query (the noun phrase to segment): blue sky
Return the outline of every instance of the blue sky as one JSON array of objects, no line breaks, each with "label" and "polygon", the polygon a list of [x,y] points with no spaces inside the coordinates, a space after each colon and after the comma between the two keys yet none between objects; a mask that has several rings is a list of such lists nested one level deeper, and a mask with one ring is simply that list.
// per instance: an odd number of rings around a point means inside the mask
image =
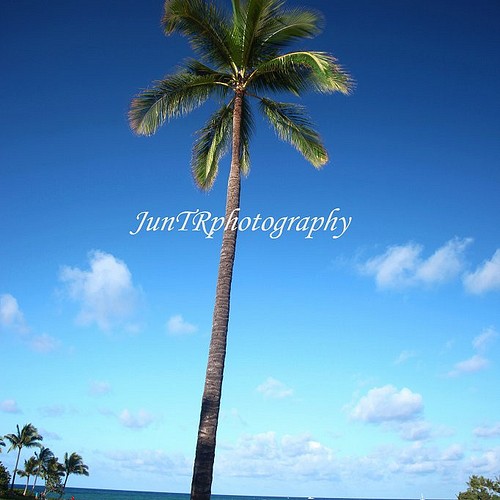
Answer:
[{"label": "blue sky", "polygon": [[[217,493],[324,497],[455,498],[470,474],[497,475],[500,469],[500,430],[498,384],[500,373],[500,282],[499,169],[500,7],[497,1],[307,1],[301,3],[321,10],[327,18],[324,32],[304,47],[332,52],[356,80],[356,91],[350,97],[307,95],[303,100],[323,136],[332,161],[317,172],[257,118],[250,175],[243,183],[241,217],[326,217],[332,211],[353,221],[340,239],[320,230],[307,240],[305,231],[287,231],[274,240],[267,231],[241,231],[238,241],[227,357],[213,492]],[[1,6],[2,77],[0,295],[1,382],[0,387],[0,434],[14,432],[16,424],[34,423],[57,456],[76,450],[90,467],[90,478],[70,478],[73,486],[188,492],[209,338],[221,233],[209,240],[202,231],[141,232],[132,236],[140,212],[162,217],[198,210],[222,216],[228,165],[225,160],[213,191],[199,193],[190,176],[189,163],[194,133],[203,124],[210,106],[166,125],[154,138],[135,137],[125,119],[131,97],[192,53],[181,37],[164,38],[159,25],[163,2],[131,0],[98,2],[6,0]],[[3,451],[0,461],[12,468],[14,455]]]}]

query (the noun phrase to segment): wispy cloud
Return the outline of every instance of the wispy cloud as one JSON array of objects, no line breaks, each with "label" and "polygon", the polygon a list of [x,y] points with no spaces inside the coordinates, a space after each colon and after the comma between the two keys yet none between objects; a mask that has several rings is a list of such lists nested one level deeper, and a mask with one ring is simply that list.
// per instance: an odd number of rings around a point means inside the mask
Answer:
[{"label": "wispy cloud", "polygon": [[25,321],[24,316],[15,297],[10,294],[2,294],[0,297],[0,327],[7,329],[11,329],[19,333],[26,333],[29,331]]},{"label": "wispy cloud", "polygon": [[172,335],[185,335],[194,333],[198,330],[197,326],[185,321],[182,315],[175,315],[171,316],[167,322],[167,332]]},{"label": "wispy cloud", "polygon": [[351,412],[351,417],[355,420],[372,423],[379,423],[395,421],[402,422],[417,418],[423,410],[423,399],[421,395],[413,392],[407,388],[399,390],[392,385],[388,385],[371,389],[366,395],[362,397]]},{"label": "wispy cloud", "polygon": [[470,373],[474,373],[484,369],[489,365],[489,361],[481,355],[476,354],[469,358],[463,361],[458,362],[454,365],[454,369],[448,374],[451,376],[457,376],[463,374]]},{"label": "wispy cloud", "polygon": [[416,353],[414,351],[404,350],[399,355],[396,359],[395,358],[394,364],[398,365],[406,363],[409,359],[416,357]]},{"label": "wispy cloud", "polygon": [[[57,404],[41,407],[39,409],[40,414],[45,417],[50,418],[54,418],[61,417],[68,413],[68,409],[63,405]],[[78,413],[73,408],[70,413]]]},{"label": "wispy cloud", "polygon": [[36,335],[31,338],[29,342],[31,349],[37,352],[42,353],[49,353],[54,351],[58,349],[61,344],[59,340],[47,334],[42,334],[40,335]]},{"label": "wispy cloud", "polygon": [[22,412],[17,403],[14,399],[8,399],[1,402],[0,403],[0,411],[7,413],[13,413],[17,414]]},{"label": "wispy cloud", "polygon": [[83,325],[89,325],[95,322],[102,331],[108,331],[117,326],[123,326],[130,331],[135,329],[136,325],[130,322],[137,309],[140,294],[139,289],[134,286],[131,274],[126,264],[112,255],[101,251],[92,251],[89,255],[89,269],[85,270],[64,266],[60,272],[60,279],[66,286],[66,291],[69,297],[80,305],[80,310],[76,321]]},{"label": "wispy cloud", "polygon": [[109,382],[105,381],[99,381],[95,380],[90,382],[89,387],[89,394],[93,396],[102,396],[110,393],[111,391],[111,386]]},{"label": "wispy cloud", "polygon": [[293,389],[289,388],[282,382],[272,377],[270,377],[256,388],[257,392],[261,393],[265,398],[270,399],[283,399],[289,397],[293,395]]},{"label": "wispy cloud", "polygon": [[473,339],[473,347],[475,350],[483,352],[499,335],[493,327],[488,327],[479,335]]},{"label": "wispy cloud", "polygon": [[500,249],[497,249],[491,259],[484,262],[473,272],[464,275],[464,285],[467,291],[474,294],[482,294],[491,291],[500,290]]},{"label": "wispy cloud", "polygon": [[136,429],[140,429],[145,428],[152,424],[155,419],[153,415],[145,410],[141,409],[135,414],[128,410],[129,409],[124,409],[118,416],[119,420],[123,426],[130,428]]},{"label": "wispy cloud", "polygon": [[413,286],[441,284],[449,281],[458,276],[464,267],[464,251],[473,240],[469,238],[454,238],[438,249],[426,259],[422,257],[423,251],[423,246],[415,243],[410,243],[403,245],[391,246],[382,254],[369,259],[358,267],[361,273],[374,277],[378,288],[383,289],[399,289]]},{"label": "wispy cloud", "polygon": [[500,436],[500,422],[496,423],[488,426],[489,425],[482,426],[475,428],[473,432],[476,437],[487,438],[492,437],[496,437]]},{"label": "wispy cloud", "polygon": [[124,474],[130,474],[131,470],[134,474],[139,466],[142,471],[164,478],[166,476],[189,476],[192,472],[192,463],[184,457],[180,455],[171,455],[161,450],[106,450],[99,453],[106,459],[110,461],[114,464],[114,469],[117,468]]},{"label": "wispy cloud", "polygon": [[469,358],[456,363],[451,371],[447,372],[449,377],[456,377],[464,374],[468,374],[477,372],[486,368],[491,364],[484,354],[487,346],[489,346],[498,336],[497,332],[491,327],[486,329],[479,335],[474,338],[472,342],[472,346],[476,353]]}]

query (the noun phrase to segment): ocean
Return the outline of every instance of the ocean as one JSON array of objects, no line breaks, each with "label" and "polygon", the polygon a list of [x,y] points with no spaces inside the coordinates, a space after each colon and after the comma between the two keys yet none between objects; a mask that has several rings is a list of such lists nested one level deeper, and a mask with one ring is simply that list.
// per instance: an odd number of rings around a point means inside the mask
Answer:
[{"label": "ocean", "polygon": [[[70,500],[74,497],[74,500],[189,500],[190,494],[174,493],[162,493],[118,490],[98,489],[76,488],[67,487],[62,500]],[[212,500],[309,500],[305,497],[283,497],[261,496],[246,496],[224,495],[212,495]],[[346,499],[342,498],[330,499],[316,498],[313,500],[359,500],[357,499]],[[379,500],[377,499],[368,499],[366,498],[362,500]],[[390,499],[393,500],[404,500],[402,499]]]}]

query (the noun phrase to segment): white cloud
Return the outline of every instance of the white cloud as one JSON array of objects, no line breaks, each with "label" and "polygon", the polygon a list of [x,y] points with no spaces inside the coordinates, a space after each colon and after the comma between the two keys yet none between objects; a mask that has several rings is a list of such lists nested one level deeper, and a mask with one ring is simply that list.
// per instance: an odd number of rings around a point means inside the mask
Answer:
[{"label": "white cloud", "polygon": [[429,439],[431,436],[432,429],[431,425],[427,422],[420,420],[414,421],[404,422],[400,424],[399,430],[401,438],[407,441],[421,441]]},{"label": "white cloud", "polygon": [[470,457],[468,466],[470,470],[474,470],[476,474],[488,476],[496,476],[500,468],[500,447],[484,451],[481,451],[479,455],[475,455]]},{"label": "white cloud", "polygon": [[95,322],[101,330],[107,331],[118,325],[123,325],[126,329],[135,327],[126,321],[135,313],[137,307],[139,292],[133,285],[131,274],[126,264],[112,255],[101,251],[94,251],[89,254],[90,270],[83,270],[66,266],[60,271],[60,280],[66,283],[69,297],[80,304],[81,308],[76,321],[86,326]]},{"label": "white cloud", "polygon": [[480,294],[491,291],[500,290],[500,249],[497,249],[491,259],[486,261],[473,272],[465,275],[464,280],[464,285],[467,291],[474,294]]},{"label": "white cloud", "polygon": [[[50,418],[55,418],[63,416],[68,412],[67,408],[65,406],[57,404],[55,404],[50,406],[46,406],[39,408],[39,412],[40,412],[42,416]],[[76,411],[72,409],[72,413],[76,413]]]},{"label": "white cloud", "polygon": [[461,375],[467,373],[474,373],[480,371],[484,369],[489,365],[489,361],[485,358],[477,354],[470,358],[455,364],[453,370],[448,373],[449,376],[453,377]]},{"label": "white cloud", "polygon": [[185,457],[178,455],[168,454],[161,450],[107,450],[99,453],[113,464],[113,469],[117,469],[121,471],[125,474],[136,473],[138,469],[149,474],[155,474],[160,477],[171,476],[190,476],[192,472],[192,464]]},{"label": "white cloud", "polygon": [[95,380],[90,382],[89,391],[89,393],[93,396],[100,396],[105,395],[111,392],[111,386],[108,382],[104,381],[99,381]]},{"label": "white cloud", "polygon": [[244,435],[233,445],[227,445],[219,452],[216,463],[216,471],[218,475],[228,477],[278,478],[284,480],[301,477],[311,479],[331,479],[337,476],[338,469],[333,451],[312,438],[309,434],[291,435],[286,435],[279,439],[274,431],[251,435]]},{"label": "white cloud", "polygon": [[8,399],[1,402],[0,403],[0,411],[7,413],[22,413],[21,409],[19,408],[17,402],[12,399]]},{"label": "white cloud", "polygon": [[473,342],[473,346],[476,351],[484,351],[488,345],[498,337],[498,333],[491,327],[485,329],[481,334],[474,338]]},{"label": "white cloud", "polygon": [[448,376],[455,377],[464,374],[477,372],[489,367],[489,360],[482,355],[488,345],[495,340],[498,335],[492,327],[486,329],[479,335],[473,339],[472,343],[474,350],[479,353],[467,359],[459,362],[455,364],[453,369],[448,374]]},{"label": "white cloud", "polygon": [[442,247],[437,250],[432,256],[420,263],[416,271],[416,280],[425,283],[440,283],[448,281],[457,276],[462,270],[464,265],[463,258],[463,254],[467,246],[473,242],[471,238],[464,239],[454,238],[448,242]]},{"label": "white cloud", "polygon": [[409,359],[416,357],[416,353],[412,351],[404,350],[399,355],[394,362],[397,365],[406,363]]},{"label": "white cloud", "polygon": [[473,241],[469,238],[465,239],[454,238],[437,250],[427,259],[422,259],[423,246],[413,243],[389,247],[385,253],[370,259],[359,267],[360,271],[364,274],[374,276],[378,287],[382,289],[401,288],[419,285],[429,285],[442,283],[452,280],[461,272],[464,266],[464,252],[467,246]]},{"label": "white cloud", "polygon": [[351,413],[351,417],[356,420],[373,423],[378,423],[395,421],[399,422],[406,421],[416,418],[420,414],[423,409],[423,401],[421,395],[413,392],[407,388],[404,388],[399,391],[392,385],[387,385],[383,387],[371,389],[366,396],[361,398]]},{"label": "white cloud", "polygon": [[130,428],[139,429],[147,427],[154,421],[153,415],[146,411],[142,409],[138,411],[135,415],[131,413],[128,409],[124,409],[118,417],[121,423],[126,427]]},{"label": "white cloud", "polygon": [[2,294],[0,297],[0,327],[10,328],[20,333],[24,333],[27,331],[27,327],[25,323],[24,316],[20,309],[16,298],[10,294]]},{"label": "white cloud", "polygon": [[387,249],[385,253],[368,260],[360,269],[366,274],[374,276],[377,284],[380,288],[395,288],[409,284],[414,276],[417,261],[422,250],[421,246],[410,243],[404,246],[393,246]]},{"label": "white cloud", "polygon": [[500,421],[495,424],[490,426],[483,426],[476,428],[473,432],[476,437],[486,438],[491,437],[495,437],[500,436]]},{"label": "white cloud", "polygon": [[285,385],[285,384],[271,377],[268,378],[268,379],[258,386],[256,390],[260,393],[266,398],[271,399],[282,399],[293,395],[293,390]]},{"label": "white cloud", "polygon": [[59,341],[53,337],[47,334],[43,334],[41,335],[37,335],[31,338],[29,342],[30,347],[35,351],[41,353],[48,353],[52,352],[57,349],[60,345]]},{"label": "white cloud", "polygon": [[194,325],[189,323],[183,319],[182,315],[175,315],[170,317],[167,323],[167,330],[169,334],[176,335],[183,335],[195,333],[199,329]]}]

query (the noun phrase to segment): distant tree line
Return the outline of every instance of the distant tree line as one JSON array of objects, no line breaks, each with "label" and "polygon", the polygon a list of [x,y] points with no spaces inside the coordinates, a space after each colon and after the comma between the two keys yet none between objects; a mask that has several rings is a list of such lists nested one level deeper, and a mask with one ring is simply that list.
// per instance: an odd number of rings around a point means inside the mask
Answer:
[{"label": "distant tree line", "polygon": [[458,494],[458,500],[500,500],[500,476],[495,478],[494,480],[481,476],[471,475],[467,484],[468,486],[466,491]]},{"label": "distant tree line", "polygon": [[[66,453],[61,463],[52,451],[41,444],[43,438],[39,433],[36,427],[29,423],[20,428],[18,424],[16,433],[0,435],[0,453],[6,445],[11,444],[7,451],[17,451],[16,462],[11,475],[0,461],[0,492],[4,497],[8,492],[13,493],[16,476],[26,478],[26,483],[22,495],[27,496],[30,478],[34,478],[31,488],[31,495],[33,495],[38,478],[44,482],[43,496],[49,493],[59,494],[60,499],[64,493],[68,478],[72,474],[89,476],[88,466],[84,464],[82,457],[74,452],[70,454]],[[37,448],[33,455],[24,461],[24,467],[19,467],[22,448]]]}]

